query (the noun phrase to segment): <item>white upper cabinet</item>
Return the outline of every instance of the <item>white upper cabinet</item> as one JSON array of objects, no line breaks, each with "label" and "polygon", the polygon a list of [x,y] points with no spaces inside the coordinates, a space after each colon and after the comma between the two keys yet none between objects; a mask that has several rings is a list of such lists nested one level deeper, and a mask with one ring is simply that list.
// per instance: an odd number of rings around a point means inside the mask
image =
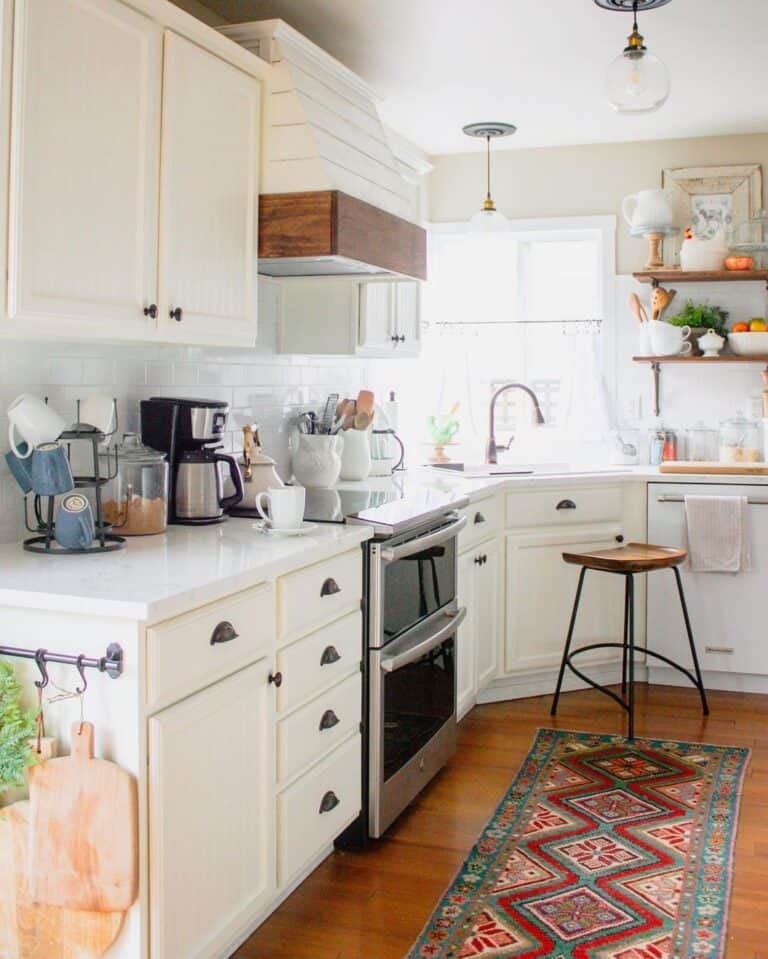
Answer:
[{"label": "white upper cabinet", "polygon": [[387,282],[363,282],[360,287],[360,311],[359,344],[362,348],[377,351],[392,351],[396,341],[394,284]]},{"label": "white upper cabinet", "polygon": [[9,247],[9,315],[19,335],[65,335],[135,339],[151,337],[156,323],[142,311],[154,300],[156,281],[162,27],[115,0],[16,0],[15,17]]},{"label": "white upper cabinet", "polygon": [[403,281],[395,284],[395,310],[396,332],[398,338],[397,351],[398,355],[417,355],[420,349],[421,293],[421,283],[414,281]]},{"label": "white upper cabinet", "polygon": [[188,342],[253,345],[256,336],[255,255],[258,204],[260,84],[256,79],[170,31],[165,36],[160,244],[160,327],[163,338]]}]

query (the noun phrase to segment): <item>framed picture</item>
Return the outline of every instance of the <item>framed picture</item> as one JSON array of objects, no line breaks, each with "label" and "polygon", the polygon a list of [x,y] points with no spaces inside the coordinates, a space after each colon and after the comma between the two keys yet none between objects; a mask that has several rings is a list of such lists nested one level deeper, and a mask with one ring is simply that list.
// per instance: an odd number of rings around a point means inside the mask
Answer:
[{"label": "framed picture", "polygon": [[662,186],[666,191],[675,216],[675,225],[681,228],[681,234],[664,241],[664,260],[667,267],[679,266],[679,253],[685,228],[690,226],[696,236],[709,240],[720,232],[724,233],[727,240],[732,229],[758,212],[762,205],[762,172],[759,163],[723,166],[702,166],[662,170]]}]

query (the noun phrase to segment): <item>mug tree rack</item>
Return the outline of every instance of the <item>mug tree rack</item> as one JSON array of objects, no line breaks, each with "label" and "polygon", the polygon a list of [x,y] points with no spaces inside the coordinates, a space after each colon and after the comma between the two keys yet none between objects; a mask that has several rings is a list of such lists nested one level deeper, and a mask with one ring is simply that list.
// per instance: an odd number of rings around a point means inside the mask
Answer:
[{"label": "mug tree rack", "polygon": [[[89,474],[73,476],[75,489],[92,489],[95,506],[94,514],[95,540],[90,546],[82,549],[63,547],[55,541],[55,497],[47,497],[47,506],[43,508],[42,497],[35,495],[33,499],[34,525],[30,525],[28,502],[29,496],[24,496],[24,520],[26,529],[35,535],[23,541],[23,548],[28,551],[48,555],[62,555],[110,552],[125,548],[126,538],[114,533],[112,524],[105,523],[102,497],[103,487],[117,476],[119,464],[117,450],[107,448],[100,453],[98,448],[116,434],[119,425],[117,401],[113,399],[113,428],[108,434],[80,422],[80,399],[76,403],[77,418],[74,425],[59,436],[58,440],[66,444],[67,454],[71,461],[72,442],[79,441],[90,443],[92,468]],[[106,466],[102,475],[102,460]]]}]

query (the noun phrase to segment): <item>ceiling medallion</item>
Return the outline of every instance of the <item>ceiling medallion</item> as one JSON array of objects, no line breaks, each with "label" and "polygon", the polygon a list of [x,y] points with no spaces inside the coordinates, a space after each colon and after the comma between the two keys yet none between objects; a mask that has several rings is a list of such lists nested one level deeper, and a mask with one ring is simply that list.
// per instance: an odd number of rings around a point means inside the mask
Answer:
[{"label": "ceiling medallion", "polygon": [[[633,12],[635,0],[593,0],[601,8],[617,12]],[[672,0],[637,0],[637,10],[643,12],[658,8],[668,4]]]}]

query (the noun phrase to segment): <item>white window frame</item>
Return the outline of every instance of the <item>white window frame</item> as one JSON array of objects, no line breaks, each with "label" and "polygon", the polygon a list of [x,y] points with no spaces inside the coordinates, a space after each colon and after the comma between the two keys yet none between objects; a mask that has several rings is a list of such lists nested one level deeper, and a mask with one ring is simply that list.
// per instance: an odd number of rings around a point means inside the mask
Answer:
[{"label": "white window frame", "polygon": [[[616,251],[617,218],[613,215],[597,215],[591,216],[512,219],[508,220],[509,230],[523,240],[559,239],[563,240],[597,239],[600,275],[599,314],[595,319],[602,319],[603,370],[606,386],[615,403],[617,395],[617,331],[615,321]],[[465,221],[453,222],[431,222],[426,225],[429,234],[471,234],[470,224]],[[523,295],[522,290],[517,290],[518,306]]]}]

